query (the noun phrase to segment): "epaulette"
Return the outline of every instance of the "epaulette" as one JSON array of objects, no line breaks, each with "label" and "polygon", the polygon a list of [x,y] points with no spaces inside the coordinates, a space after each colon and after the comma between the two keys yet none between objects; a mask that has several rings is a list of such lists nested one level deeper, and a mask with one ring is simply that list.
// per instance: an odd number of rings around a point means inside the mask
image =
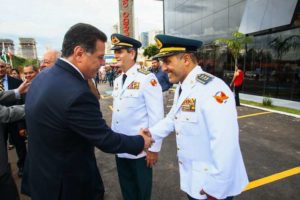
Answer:
[{"label": "epaulette", "polygon": [[148,71],[143,69],[137,69],[137,71],[143,74],[147,75],[151,73],[151,72]]},{"label": "epaulette", "polygon": [[211,81],[212,79],[213,81],[214,76],[211,75],[206,73],[201,73],[203,74],[198,74],[196,78],[197,81],[205,85]]}]

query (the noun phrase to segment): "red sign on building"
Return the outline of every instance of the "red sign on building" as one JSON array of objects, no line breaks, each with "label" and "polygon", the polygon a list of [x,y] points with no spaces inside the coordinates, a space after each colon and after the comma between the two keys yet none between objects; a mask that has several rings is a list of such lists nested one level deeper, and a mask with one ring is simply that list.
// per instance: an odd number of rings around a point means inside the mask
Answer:
[{"label": "red sign on building", "polygon": [[133,12],[133,0],[119,0],[120,14],[120,33],[130,37],[134,37],[134,29]]}]

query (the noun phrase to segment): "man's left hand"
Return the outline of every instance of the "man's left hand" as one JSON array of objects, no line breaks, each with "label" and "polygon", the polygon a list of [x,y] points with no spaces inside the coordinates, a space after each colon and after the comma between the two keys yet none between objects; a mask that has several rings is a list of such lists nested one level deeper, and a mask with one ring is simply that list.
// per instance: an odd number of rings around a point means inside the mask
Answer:
[{"label": "man's left hand", "polygon": [[146,162],[147,160],[147,167],[148,167],[152,168],[156,163],[158,159],[158,152],[155,152],[147,151]]}]

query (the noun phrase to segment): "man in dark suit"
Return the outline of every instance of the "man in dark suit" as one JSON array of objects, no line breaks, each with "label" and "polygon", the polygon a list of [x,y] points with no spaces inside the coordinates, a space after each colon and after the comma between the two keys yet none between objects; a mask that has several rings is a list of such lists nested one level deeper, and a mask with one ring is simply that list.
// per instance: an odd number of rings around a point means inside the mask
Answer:
[{"label": "man in dark suit", "polygon": [[25,114],[23,105],[13,106],[8,107],[1,105],[9,102],[13,102],[20,97],[20,93],[26,92],[28,85],[25,81],[18,89],[0,92],[0,196],[2,200],[15,200],[19,199],[19,197],[16,185],[12,177],[8,160],[7,149],[5,144],[4,129],[4,123],[6,123],[22,119]]},{"label": "man in dark suit", "polygon": [[106,124],[102,116],[98,101],[89,88],[86,80],[95,77],[100,66],[104,61],[104,51],[107,38],[105,34],[91,25],[79,23],[71,27],[65,35],[62,47],[62,56],[53,67],[42,71],[32,82],[26,97],[25,111],[28,134],[28,157],[26,161],[22,186],[22,192],[30,195],[33,200],[81,200],[85,199],[92,200],[103,199],[103,184],[97,166],[94,151],[95,146],[105,152],[110,153],[121,153],[125,152],[136,155],[140,153],[144,148],[148,148],[152,142],[151,138],[145,135],[129,136],[113,132]]},{"label": "man in dark suit", "polygon": [[[23,169],[27,152],[25,141],[26,138],[19,135],[19,127],[17,123],[14,122],[12,123],[5,124],[4,129],[4,133],[5,141],[7,141],[7,138],[10,137],[10,139],[15,146],[16,147],[16,151],[18,158],[17,165],[19,169],[18,172],[18,176],[21,177],[23,172]],[[2,65],[0,62],[0,82],[3,86],[3,91],[12,90],[17,88],[22,84],[22,80],[16,79],[12,77],[7,74],[6,69],[5,63],[2,62]],[[16,104],[22,104],[25,102],[21,99],[10,102],[10,103],[4,105],[9,106]],[[0,91],[2,91],[1,88]]]}]

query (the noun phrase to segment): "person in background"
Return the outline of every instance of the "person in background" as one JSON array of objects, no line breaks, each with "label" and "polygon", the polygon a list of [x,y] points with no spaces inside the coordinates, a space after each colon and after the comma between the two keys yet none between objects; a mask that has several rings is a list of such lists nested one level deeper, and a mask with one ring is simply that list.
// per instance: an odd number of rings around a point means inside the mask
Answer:
[{"label": "person in background", "polygon": [[113,87],[113,83],[115,76],[115,72],[109,64],[106,69],[107,71],[106,72],[106,76],[109,83],[109,86],[112,87]]},{"label": "person in background", "polygon": [[240,106],[240,102],[239,95],[240,90],[241,90],[244,79],[244,73],[242,69],[241,65],[237,64],[239,65],[235,66],[235,70],[233,78],[230,84],[230,87],[234,86],[234,90],[236,106]]},{"label": "person in background", "polygon": [[19,71],[16,69],[12,69],[11,72],[10,76],[17,79],[21,80]]},{"label": "person in background", "polygon": [[23,72],[25,80],[29,81],[30,82],[36,77],[39,71],[38,70],[35,66],[31,65],[27,65],[29,66],[25,66],[23,69]]},{"label": "person in background", "polygon": [[152,63],[151,72],[154,73],[158,80],[162,88],[164,98],[164,102],[166,105],[167,101],[167,97],[168,91],[172,86],[173,84],[169,82],[169,79],[167,73],[163,72],[161,68],[159,60],[156,58],[152,58]]},{"label": "person in background", "polygon": [[61,56],[61,52],[56,50],[48,50],[44,53],[43,58],[41,62],[39,71],[40,70],[41,71],[46,68],[49,67],[53,66],[58,58]]},{"label": "person in background", "polygon": [[12,103],[19,99],[21,94],[23,94],[28,90],[29,83],[25,81],[18,88],[14,90],[1,91],[0,94],[0,194],[1,200],[19,200],[19,196],[17,188],[14,180],[12,175],[10,165],[8,159],[8,154],[6,149],[4,131],[3,126],[7,123],[14,121],[20,120],[24,118],[25,114],[23,105],[15,105],[8,107],[2,105],[10,102]]}]

